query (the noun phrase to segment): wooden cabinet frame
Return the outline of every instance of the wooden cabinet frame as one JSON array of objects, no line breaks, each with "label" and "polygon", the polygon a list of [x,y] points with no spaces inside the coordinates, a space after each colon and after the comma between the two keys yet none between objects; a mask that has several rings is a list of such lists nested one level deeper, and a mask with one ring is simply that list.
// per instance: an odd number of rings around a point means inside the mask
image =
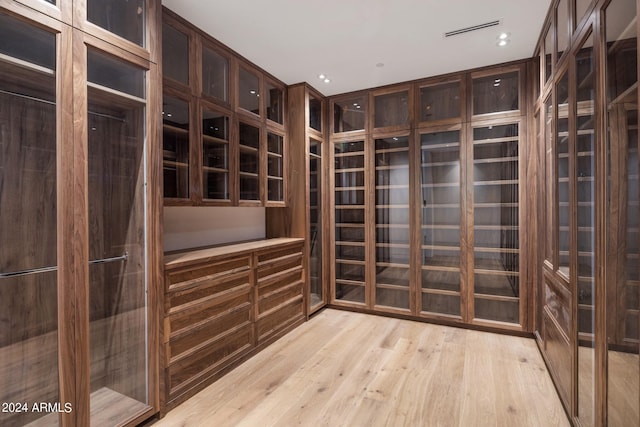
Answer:
[{"label": "wooden cabinet frame", "polygon": [[[192,110],[190,117],[190,189],[189,198],[164,198],[164,206],[207,206],[284,207],[289,199],[288,195],[287,162],[289,140],[287,136],[287,86],[278,80],[166,8],[162,8],[162,22],[188,36],[189,40],[189,85],[184,85],[167,77],[163,78],[165,94],[180,94],[181,99],[189,99]],[[204,194],[202,155],[202,107],[212,111],[223,113],[229,117],[229,198],[225,200],[205,199]],[[258,200],[241,200],[239,189],[239,123],[244,123],[258,128],[260,135],[259,164],[260,193]],[[202,82],[203,48],[210,49],[227,60],[228,67],[227,86],[227,101],[203,93]],[[267,136],[269,132],[283,137],[283,200],[268,200],[267,153]],[[258,92],[261,96],[258,105],[258,113],[245,110],[239,106],[239,69],[245,70],[258,78]],[[266,118],[267,109],[265,91],[268,83],[282,91],[282,124]]]}]

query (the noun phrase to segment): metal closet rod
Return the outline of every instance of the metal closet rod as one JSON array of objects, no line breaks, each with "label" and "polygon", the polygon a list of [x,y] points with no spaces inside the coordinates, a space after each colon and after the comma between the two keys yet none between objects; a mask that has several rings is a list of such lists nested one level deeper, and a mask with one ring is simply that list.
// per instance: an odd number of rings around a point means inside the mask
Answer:
[{"label": "metal closet rod", "polygon": [[[56,102],[43,99],[6,90],[0,89],[0,93],[18,97],[25,99],[42,103],[55,106]],[[100,117],[108,118],[122,122],[126,122],[126,119],[119,117],[102,113],[94,112],[89,110],[88,114]]]},{"label": "metal closet rod", "polygon": [[[57,266],[47,267],[37,268],[19,271],[6,273],[0,273],[0,278],[10,278],[17,277],[34,274],[49,272],[53,271],[57,271]],[[104,264],[108,263],[121,261],[126,262],[128,258],[128,254],[126,251],[122,256],[106,258],[95,260],[89,261],[89,265],[100,264]]]}]

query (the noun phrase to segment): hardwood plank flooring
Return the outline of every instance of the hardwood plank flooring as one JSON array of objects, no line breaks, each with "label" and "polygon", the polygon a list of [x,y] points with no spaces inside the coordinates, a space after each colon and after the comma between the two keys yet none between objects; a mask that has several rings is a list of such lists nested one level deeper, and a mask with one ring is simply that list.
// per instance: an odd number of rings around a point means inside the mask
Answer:
[{"label": "hardwood plank flooring", "polygon": [[570,426],[534,340],[357,313],[327,309],[281,339],[154,423],[154,427],[173,426],[394,426]]}]

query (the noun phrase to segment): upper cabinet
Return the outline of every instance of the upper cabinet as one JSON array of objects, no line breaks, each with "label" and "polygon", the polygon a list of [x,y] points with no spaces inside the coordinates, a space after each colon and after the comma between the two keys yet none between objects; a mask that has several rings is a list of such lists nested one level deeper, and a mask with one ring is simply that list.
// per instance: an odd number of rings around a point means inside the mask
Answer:
[{"label": "upper cabinet", "polygon": [[163,90],[163,169],[165,205],[250,206],[285,206],[287,152],[286,119],[286,86],[254,65],[247,62],[234,52],[168,10],[164,8],[162,24]]},{"label": "upper cabinet", "polygon": [[472,76],[472,112],[473,116],[498,113],[517,112],[520,110],[520,92],[521,80],[519,76],[520,70],[516,69],[506,69],[502,72],[493,71],[488,75],[485,73]]}]

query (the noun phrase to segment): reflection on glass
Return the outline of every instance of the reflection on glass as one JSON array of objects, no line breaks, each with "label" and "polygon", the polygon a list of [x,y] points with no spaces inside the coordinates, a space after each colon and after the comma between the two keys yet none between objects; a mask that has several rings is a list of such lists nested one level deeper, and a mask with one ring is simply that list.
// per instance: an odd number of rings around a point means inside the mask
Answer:
[{"label": "reflection on glass", "polygon": [[267,197],[269,201],[284,201],[284,189],[283,182],[284,173],[283,169],[284,165],[283,158],[283,136],[269,132],[267,135],[267,174],[268,186]]},{"label": "reflection on glass", "polygon": [[550,77],[551,77],[553,64],[552,57],[554,48],[553,43],[553,27],[554,26],[550,25],[545,36],[544,49],[544,69],[545,83],[549,81]]},{"label": "reflection on glass", "polygon": [[227,200],[230,198],[229,189],[229,118],[223,114],[203,108],[202,115],[202,126],[203,184],[203,198],[217,200]]},{"label": "reflection on glass", "polygon": [[310,294],[310,307],[312,308],[322,303],[324,296],[323,288],[322,247],[322,167],[321,142],[311,139],[309,142],[309,222],[309,254]]},{"label": "reflection on glass", "polygon": [[145,0],[87,0],[87,20],[115,34],[141,46],[144,46],[145,38]]},{"label": "reflection on glass", "polygon": [[409,265],[409,244],[410,240],[409,223],[409,137],[403,136],[375,140],[375,165],[376,242],[376,286],[375,290],[376,300],[376,305],[381,305],[409,309],[409,278],[410,274]]},{"label": "reflection on glass", "polygon": [[314,97],[310,95],[309,100],[309,127],[318,131],[322,133],[322,104],[321,100]]},{"label": "reflection on glass", "polygon": [[560,0],[557,7],[557,53],[556,62],[560,59],[563,53],[566,49],[568,45],[569,39],[569,4],[568,0]]},{"label": "reflection on glass", "polygon": [[141,98],[145,98],[145,79],[146,71],[134,65],[112,56],[93,49],[89,49],[87,55],[87,76],[89,82],[131,95]]},{"label": "reflection on glass", "polygon": [[407,91],[395,93],[375,96],[374,101],[374,124],[375,128],[402,125],[408,124],[409,109],[408,102],[409,96]]},{"label": "reflection on glass", "polygon": [[460,316],[460,173],[460,131],[455,131],[421,134],[421,204],[422,208],[421,223],[421,269],[422,311]]},{"label": "reflection on glass", "polygon": [[163,109],[162,113],[163,121],[163,159],[164,197],[171,198],[189,198],[189,107],[188,103],[182,100],[168,96],[164,96],[163,101]]},{"label": "reflection on glass", "polygon": [[460,117],[460,82],[453,82],[451,83],[446,83],[433,86],[424,87],[420,89],[420,121],[432,121]]},{"label": "reflection on glass", "polygon": [[228,59],[207,46],[203,46],[202,51],[202,91],[204,95],[210,96],[222,101],[227,102],[228,98],[229,63]]},{"label": "reflection on glass", "polygon": [[238,78],[239,92],[239,106],[243,109],[259,115],[260,95],[259,80],[258,76],[240,66]]},{"label": "reflection on glass", "polygon": [[[27,25],[0,12],[0,52],[11,58],[29,62],[25,67],[18,67],[5,60],[0,61],[0,274],[14,273],[33,269],[57,266],[57,211],[56,120],[55,35]],[[28,402],[29,410],[23,412],[0,410],[0,426],[21,426],[36,421],[39,425],[58,426],[58,415],[30,411],[32,402],[55,403],[60,401],[58,382],[58,286],[56,270],[0,278],[0,400],[3,404]],[[10,41],[21,40],[18,46]]]},{"label": "reflection on glass", "polygon": [[239,123],[239,169],[240,191],[240,200],[260,200],[259,160],[260,134],[260,129],[256,127],[243,123]]},{"label": "reflection on glass", "polygon": [[364,141],[334,143],[335,177],[334,175],[335,223],[335,293],[337,300],[365,303],[365,224]]},{"label": "reflection on glass", "polygon": [[473,114],[477,115],[481,114],[519,110],[519,72],[504,73],[506,74],[495,75],[473,79]]},{"label": "reflection on glass", "polygon": [[189,37],[185,34],[172,27],[166,23],[163,23],[162,35],[163,75],[188,86],[189,83]]},{"label": "reflection on glass", "polygon": [[364,130],[365,125],[366,107],[366,98],[362,96],[334,102],[334,133],[346,132],[360,130]]},{"label": "reflection on glass", "polygon": [[273,85],[269,83],[266,83],[266,92],[267,118],[272,121],[282,124],[283,122],[283,104],[284,100],[283,93],[282,89]]},{"label": "reflection on glass", "polygon": [[111,260],[107,262],[92,264],[89,268],[89,328],[91,371],[91,406],[95,408],[107,400],[111,403],[101,411],[92,411],[92,425],[99,425],[98,417],[103,418],[107,410],[110,414],[109,423],[119,424],[148,409],[147,320],[146,246],[145,237],[145,154],[144,106],[124,100],[106,100],[101,91],[89,90],[88,143],[89,245],[89,257],[90,261]]},{"label": "reflection on glass", "polygon": [[557,216],[555,218],[554,227],[556,227],[558,236],[558,269],[569,279],[570,257],[569,249],[570,245],[570,234],[569,230],[570,222],[570,216],[569,153],[568,104],[569,90],[568,75],[566,71],[559,81],[556,86],[556,95],[557,99],[556,110],[557,117],[556,122],[555,137],[555,151],[557,172],[556,191]]},{"label": "reflection on glass", "polygon": [[577,234],[578,334],[578,417],[584,427],[595,425],[595,412],[594,398],[595,389],[594,352],[595,342],[594,338],[595,328],[595,260],[594,256],[595,242],[595,163],[594,152],[595,148],[594,125],[595,115],[594,111],[595,89],[594,69],[593,36],[590,36],[575,56],[576,81],[575,81],[577,118],[576,123],[576,146],[577,156],[575,169],[572,170],[577,188],[577,225]]},{"label": "reflection on glass", "polygon": [[551,231],[555,229],[554,209],[555,199],[553,191],[554,161],[553,136],[553,130],[552,125],[554,118],[553,105],[551,95],[545,100],[544,107],[544,133],[545,155],[545,191],[546,195],[545,204],[546,226],[545,241],[545,259],[553,266],[555,262],[555,245],[554,240],[555,234]]},{"label": "reflection on glass", "polygon": [[519,324],[519,148],[519,130],[517,124],[473,128],[474,146],[473,150],[474,212],[474,268],[475,318],[486,319]]},{"label": "reflection on glass", "polygon": [[632,0],[611,1],[605,12],[605,28],[607,52],[606,71],[606,88],[608,132],[608,150],[610,162],[610,182],[619,184],[609,187],[608,201],[609,205],[609,264],[607,278],[607,295],[608,391],[607,419],[610,427],[639,425],[640,377],[638,352],[640,297],[640,166],[638,129],[636,1]]}]

